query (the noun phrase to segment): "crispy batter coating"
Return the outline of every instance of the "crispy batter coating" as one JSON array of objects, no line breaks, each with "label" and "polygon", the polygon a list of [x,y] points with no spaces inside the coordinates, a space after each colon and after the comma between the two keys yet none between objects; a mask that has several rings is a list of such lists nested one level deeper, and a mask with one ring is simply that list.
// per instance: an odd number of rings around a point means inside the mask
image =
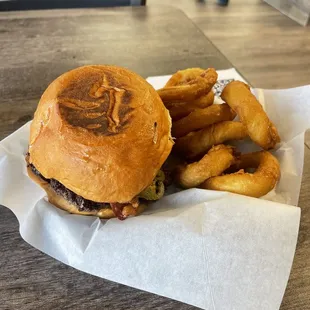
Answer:
[{"label": "crispy batter coating", "polygon": [[240,122],[228,121],[223,121],[209,126],[198,131],[190,133],[183,137],[177,139],[174,148],[177,152],[183,154],[187,158],[193,159],[203,155],[214,145],[220,144],[232,140],[239,140],[244,139],[247,135],[246,127]]},{"label": "crispy batter coating", "polygon": [[169,87],[179,85],[185,84],[192,80],[193,80],[198,76],[202,74],[205,70],[201,68],[187,68],[189,69],[180,70],[173,74],[166,84],[165,87]]},{"label": "crispy batter coating", "polygon": [[220,97],[236,112],[239,117],[241,122],[245,125],[249,136],[255,143],[264,149],[267,150],[275,147],[276,143],[281,142],[276,128],[272,122],[269,119],[263,108],[256,98],[251,92],[248,85],[240,81],[231,81],[224,89]]},{"label": "crispy batter coating", "polygon": [[203,109],[199,109],[192,112],[187,116],[173,123],[172,128],[172,136],[177,138],[184,136],[190,132],[204,128],[212,124],[217,123],[222,121],[233,120],[236,115],[230,107],[226,104],[215,104]]},{"label": "crispy batter coating", "polygon": [[180,75],[186,82],[172,86],[166,86],[158,90],[157,91],[161,98],[164,103],[179,102],[185,102],[194,100],[205,94],[209,93],[216,82],[218,76],[214,68],[209,68],[201,73],[200,75],[193,77],[191,74],[190,78],[187,77],[187,73],[182,74],[185,70],[177,72],[176,75]]},{"label": "crispy batter coating", "polygon": [[187,102],[183,102],[171,104],[166,107],[169,109],[170,115],[173,121],[179,120],[180,119],[186,116],[195,110],[205,108],[213,104],[214,100],[214,94],[211,90],[208,94],[204,95],[197,99],[193,101]]},{"label": "crispy batter coating", "polygon": [[234,150],[231,146],[219,145],[212,148],[200,161],[178,167],[175,176],[175,181],[180,185],[185,188],[189,188],[196,187],[204,181],[211,177],[220,175],[224,171],[235,162],[234,154]]},{"label": "crispy batter coating", "polygon": [[[233,167],[235,170],[242,169],[234,173],[213,177],[208,179],[199,186],[202,188],[216,190],[226,191],[253,197],[260,197],[266,194],[274,188],[280,177],[280,166],[278,160],[273,155],[266,151],[261,151],[257,152],[251,153],[241,155],[240,159],[237,164]],[[243,170],[249,168],[256,168],[255,173],[248,173]]]}]

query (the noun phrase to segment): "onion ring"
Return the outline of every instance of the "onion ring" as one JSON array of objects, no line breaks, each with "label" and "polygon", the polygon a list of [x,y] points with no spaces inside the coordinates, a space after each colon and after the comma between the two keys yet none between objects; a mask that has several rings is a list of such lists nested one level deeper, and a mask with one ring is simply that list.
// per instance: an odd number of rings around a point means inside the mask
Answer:
[{"label": "onion ring", "polygon": [[242,123],[238,122],[230,121],[224,121],[214,124],[213,124],[196,132],[192,132],[183,137],[176,140],[176,144],[174,145],[174,149],[178,152],[182,154],[187,158],[196,158],[204,154],[214,145],[220,144],[230,140],[239,140],[243,139],[247,136],[247,132],[245,127]]},{"label": "onion ring", "polygon": [[215,104],[203,109],[198,109],[192,112],[187,116],[173,123],[172,128],[172,136],[177,138],[185,135],[192,131],[198,130],[206,127],[212,124],[228,120],[233,120],[236,115],[230,107],[226,104]]},{"label": "onion ring", "polygon": [[166,84],[165,87],[168,87],[180,85],[187,83],[192,80],[193,80],[198,76],[202,74],[205,70],[201,68],[187,68],[189,69],[181,70],[180,70],[171,76],[171,77]]},{"label": "onion ring", "polygon": [[168,107],[172,120],[175,121],[180,119],[186,116],[192,112],[193,111],[200,108],[205,108],[213,104],[214,99],[214,95],[213,91],[210,91],[209,93],[193,101],[186,103],[176,103],[172,104]]},{"label": "onion ring", "polygon": [[191,79],[184,84],[166,87],[156,90],[164,103],[169,102],[185,102],[194,100],[203,95],[209,93],[216,82],[218,76],[214,68],[209,68],[201,74],[197,76],[193,79]]},{"label": "onion ring", "polygon": [[235,161],[234,154],[234,148],[229,146],[219,145],[212,148],[200,161],[178,167],[176,172],[175,179],[178,184],[185,188],[189,188],[196,187],[207,179],[211,177],[219,175],[229,167]]},{"label": "onion ring", "polygon": [[189,104],[196,107],[197,108],[204,108],[213,104],[215,95],[214,96],[214,92],[211,90],[210,92],[200,97],[199,98],[189,102],[188,104]]},{"label": "onion ring", "polygon": [[[280,177],[280,166],[278,160],[273,155],[266,151],[260,151],[258,152],[250,153],[241,155],[240,160],[233,168],[240,169],[238,172],[210,178],[201,184],[200,187],[206,189],[226,191],[239,194],[258,198],[266,194],[274,188]],[[256,168],[255,173],[247,173],[243,171],[247,168]]]},{"label": "onion ring", "polygon": [[232,81],[225,87],[220,97],[237,113],[242,123],[246,126],[250,138],[259,146],[266,150],[273,148],[280,140],[277,130],[273,123],[269,119],[261,105],[256,98],[251,92],[248,86],[242,82],[238,81]]}]

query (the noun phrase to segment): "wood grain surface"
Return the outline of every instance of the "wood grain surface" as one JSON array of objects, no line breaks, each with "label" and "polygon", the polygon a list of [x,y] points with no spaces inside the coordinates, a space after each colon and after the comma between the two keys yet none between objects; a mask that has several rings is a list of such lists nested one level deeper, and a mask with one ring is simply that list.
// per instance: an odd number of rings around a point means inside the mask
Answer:
[{"label": "wood grain surface", "polygon": [[230,0],[228,6],[218,6],[215,0],[168,0],[148,0],[147,4],[151,6],[168,4],[183,10],[186,14],[204,33],[248,80],[254,87],[269,88],[287,88],[310,84],[310,25],[303,27],[261,0]]},{"label": "wood grain surface", "polygon": [[[205,67],[213,66],[217,69],[229,68],[231,64],[181,11],[170,7],[150,7],[146,8],[127,8],[117,9],[20,12],[0,13],[0,140],[32,118],[37,103],[42,92],[50,82],[62,72],[81,65],[95,63],[110,63],[129,67],[144,76],[166,74],[181,68],[198,66]],[[126,309],[195,309],[195,308],[172,300],[85,274],[61,263],[36,250],[22,240],[18,231],[18,222],[10,210],[0,206],[0,267],[0,309]],[[309,240],[310,216],[307,204],[309,200],[310,180],[310,135],[306,135],[304,178],[299,204],[302,209],[302,219],[297,250],[290,280],[281,309],[308,309],[309,304],[310,274],[310,249]]]}]

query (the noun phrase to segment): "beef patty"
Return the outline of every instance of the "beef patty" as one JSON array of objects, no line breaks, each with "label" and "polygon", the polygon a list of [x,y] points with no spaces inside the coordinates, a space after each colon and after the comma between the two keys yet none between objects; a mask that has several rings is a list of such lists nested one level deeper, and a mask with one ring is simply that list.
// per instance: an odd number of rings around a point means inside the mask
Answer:
[{"label": "beef patty", "polygon": [[49,184],[55,192],[77,207],[79,211],[86,211],[88,212],[105,208],[111,208],[109,203],[101,203],[85,199],[85,198],[76,194],[72,191],[67,188],[62,184],[56,180],[54,179],[47,179],[37,170],[33,164],[29,164],[29,166],[34,174],[41,178],[43,180],[49,183]]}]

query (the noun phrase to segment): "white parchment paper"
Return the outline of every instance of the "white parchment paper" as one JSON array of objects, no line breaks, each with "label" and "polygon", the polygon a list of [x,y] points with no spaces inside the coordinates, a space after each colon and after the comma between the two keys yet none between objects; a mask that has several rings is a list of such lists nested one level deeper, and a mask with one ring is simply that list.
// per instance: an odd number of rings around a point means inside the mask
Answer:
[{"label": "white parchment paper", "polygon": [[[300,210],[297,206],[303,168],[304,131],[310,127],[310,86],[284,90],[253,90],[278,128],[282,142],[274,152],[281,164],[281,179],[275,190],[261,199],[252,198],[221,192],[193,189],[170,195],[153,204],[140,216],[121,221],[114,219],[105,221],[96,218],[72,215],[54,207],[46,201],[44,191],[28,178],[24,158],[28,145],[29,123],[24,126],[0,143],[0,203],[13,211],[17,217],[20,224],[20,232],[25,241],[51,256],[79,270],[206,309],[279,309],[287,282],[295,250],[300,216]],[[219,79],[242,79],[234,69],[219,72]],[[249,140],[237,145],[241,151],[251,151],[257,149]],[[155,77],[148,80],[157,88],[163,86],[168,77]]]}]

